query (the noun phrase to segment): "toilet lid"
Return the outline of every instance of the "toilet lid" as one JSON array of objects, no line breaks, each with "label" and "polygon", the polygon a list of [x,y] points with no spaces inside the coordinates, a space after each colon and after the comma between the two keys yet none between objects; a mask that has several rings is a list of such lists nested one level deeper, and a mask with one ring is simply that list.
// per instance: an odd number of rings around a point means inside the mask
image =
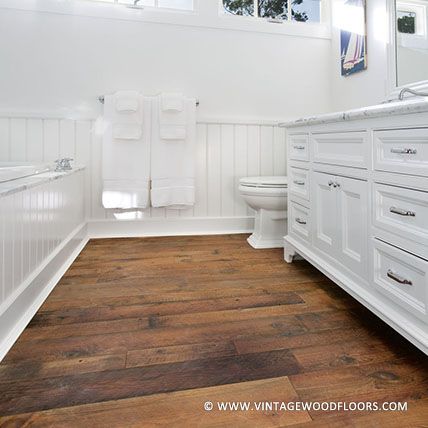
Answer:
[{"label": "toilet lid", "polygon": [[286,176],[263,176],[259,177],[247,177],[239,179],[242,186],[253,187],[279,188],[286,188],[288,181]]}]

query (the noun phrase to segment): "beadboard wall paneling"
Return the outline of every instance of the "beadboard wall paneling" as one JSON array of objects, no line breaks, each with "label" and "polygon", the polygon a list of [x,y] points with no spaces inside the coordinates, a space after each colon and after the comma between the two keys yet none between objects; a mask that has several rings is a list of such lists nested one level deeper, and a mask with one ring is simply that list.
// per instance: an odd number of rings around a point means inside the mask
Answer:
[{"label": "beadboard wall paneling", "polygon": [[[0,316],[25,289],[31,281],[34,274],[47,259],[63,243],[70,233],[85,221],[83,200],[81,193],[84,177],[83,170],[56,180],[51,181],[32,188],[9,195],[0,197]],[[24,152],[27,146],[24,139],[20,150]]]},{"label": "beadboard wall paneling", "polygon": [[101,160],[102,140],[92,132],[93,121],[43,118],[0,118],[0,161],[53,161],[60,157],[73,157],[76,163],[86,165],[86,197],[87,218],[96,220],[105,219],[142,219],[147,218],[238,217],[252,216],[252,212],[242,201],[237,190],[239,178],[244,176],[261,175],[286,175],[285,130],[271,125],[204,123],[197,123],[196,182],[196,203],[194,207],[182,211],[160,208],[153,208],[143,211],[125,211],[105,210],[101,204]]}]

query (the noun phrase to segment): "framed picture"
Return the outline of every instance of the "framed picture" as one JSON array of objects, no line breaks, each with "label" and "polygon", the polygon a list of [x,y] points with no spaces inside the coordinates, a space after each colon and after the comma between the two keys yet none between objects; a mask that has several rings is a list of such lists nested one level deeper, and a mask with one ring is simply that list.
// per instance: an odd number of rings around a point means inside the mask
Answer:
[{"label": "framed picture", "polygon": [[343,0],[341,14],[343,18],[340,33],[341,63],[341,76],[347,76],[367,69],[367,47],[366,24],[366,0]]}]

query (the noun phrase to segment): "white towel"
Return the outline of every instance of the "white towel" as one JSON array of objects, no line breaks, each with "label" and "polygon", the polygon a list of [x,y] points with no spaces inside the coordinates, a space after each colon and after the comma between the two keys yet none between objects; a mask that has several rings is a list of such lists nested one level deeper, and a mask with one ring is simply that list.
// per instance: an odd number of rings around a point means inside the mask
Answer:
[{"label": "white towel", "polygon": [[139,140],[142,135],[142,123],[113,123],[112,126],[113,139],[134,140]]},{"label": "white towel", "polygon": [[162,111],[167,112],[167,111],[182,112],[184,109],[184,98],[182,94],[180,93],[162,93],[160,97],[161,97],[161,107]]},{"label": "white towel", "polygon": [[185,99],[183,113],[185,119],[184,124],[186,132],[185,138],[181,141],[172,144],[167,140],[161,138],[160,128],[159,124],[160,120],[160,97],[153,98],[152,119],[152,141],[151,154],[152,180],[151,199],[153,207],[168,207],[178,209],[183,209],[193,205],[195,201],[194,166],[195,160],[196,114],[195,99]]},{"label": "white towel", "polygon": [[134,208],[145,209],[149,204],[150,158],[150,143],[152,102],[150,98],[139,97],[137,111],[128,113],[118,112],[116,106],[116,96],[105,96],[104,113],[104,119],[107,125],[103,140],[102,161],[103,190],[102,201],[104,207],[126,209]]},{"label": "white towel", "polygon": [[160,138],[164,140],[185,140],[186,138],[186,126],[184,125],[181,126],[177,125],[162,125],[160,128]]},{"label": "white towel", "polygon": [[147,208],[149,196],[149,188],[147,180],[103,180],[103,189],[102,200],[104,208],[111,209],[117,208],[124,209],[138,208],[141,209]]},{"label": "white towel", "polygon": [[156,179],[152,180],[152,188],[151,192],[152,204],[155,207],[164,207],[169,206],[178,209],[182,208],[184,209],[194,205],[195,201],[195,184],[193,178],[189,178],[173,177],[175,178],[163,179]]},{"label": "white towel", "polygon": [[115,93],[115,98],[116,108],[117,112],[128,113],[133,112],[137,112],[139,106],[140,96],[138,92],[134,91],[119,91]]},{"label": "white towel", "polygon": [[159,97],[159,121],[158,125],[160,129],[160,138],[167,140],[182,140],[186,139],[186,118],[187,114],[185,106],[186,100],[181,94],[161,94]]}]

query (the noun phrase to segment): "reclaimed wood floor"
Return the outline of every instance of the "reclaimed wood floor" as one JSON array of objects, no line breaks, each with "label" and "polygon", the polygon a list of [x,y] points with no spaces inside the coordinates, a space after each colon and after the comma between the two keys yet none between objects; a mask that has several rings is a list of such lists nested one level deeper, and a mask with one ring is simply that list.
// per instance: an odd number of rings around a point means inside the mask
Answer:
[{"label": "reclaimed wood floor", "polygon": [[[107,427],[172,426],[263,427],[298,426],[333,427],[428,426],[428,360],[424,355],[305,261],[299,261],[289,265],[282,260],[282,250],[255,250],[248,246],[245,235],[91,240],[64,276],[0,365],[0,426]],[[268,401],[346,401],[408,401],[408,412],[387,412],[257,411],[204,411],[204,401]]]}]

